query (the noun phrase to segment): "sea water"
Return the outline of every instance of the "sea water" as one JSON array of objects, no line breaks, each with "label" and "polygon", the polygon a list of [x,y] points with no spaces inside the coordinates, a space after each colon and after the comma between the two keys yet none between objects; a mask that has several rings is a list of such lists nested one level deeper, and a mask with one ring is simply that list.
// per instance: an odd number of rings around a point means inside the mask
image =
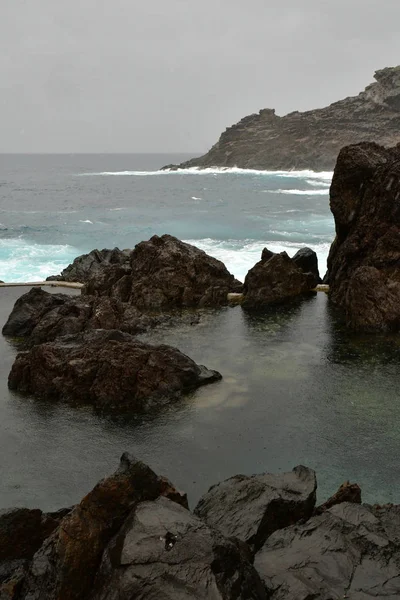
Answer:
[{"label": "sea water", "polygon": [[321,273],[325,272],[327,252],[334,235],[334,224],[329,208],[329,187],[332,173],[307,171],[273,172],[237,169],[187,169],[175,171],[161,171],[160,166],[188,157],[164,155],[1,155],[0,160],[0,280],[17,282],[42,280],[49,275],[58,273],[78,255],[96,248],[114,247],[129,248],[155,234],[169,233],[193,244],[225,262],[228,268],[238,279],[243,280],[247,272],[260,258],[262,249],[267,246],[274,251],[286,250],[292,256],[300,247],[309,246],[317,251]]},{"label": "sea water", "polygon": [[[78,409],[9,392],[6,380],[18,348],[0,335],[0,508],[14,505],[54,509],[77,502],[98,480],[116,467],[120,455],[128,450],[188,492],[191,506],[209,486],[236,473],[281,472],[301,463],[317,469],[320,501],[324,499],[348,478],[361,484],[365,502],[400,502],[398,448],[400,436],[400,336],[359,336],[348,332],[322,292],[254,315],[237,306],[202,312],[199,324],[156,330],[141,336],[145,341],[171,343],[197,361],[223,373],[223,381],[200,389],[160,414],[143,417],[98,416],[88,408]],[[328,194],[331,173],[295,172],[244,172],[238,169],[160,173],[159,166],[186,158],[166,156],[3,156],[0,183],[1,205],[1,280],[36,280],[60,270],[77,255],[96,247],[132,247],[137,241],[167,232],[192,242],[223,260],[239,279],[259,259],[263,246],[292,253],[304,244],[317,249],[322,273],[333,230]],[[0,321],[3,325],[14,303],[25,288],[0,288]]]}]

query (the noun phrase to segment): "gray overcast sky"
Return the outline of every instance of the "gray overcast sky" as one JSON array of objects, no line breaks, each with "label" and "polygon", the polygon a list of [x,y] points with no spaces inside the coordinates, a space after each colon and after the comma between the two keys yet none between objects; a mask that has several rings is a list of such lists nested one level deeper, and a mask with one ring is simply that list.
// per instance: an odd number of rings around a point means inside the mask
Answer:
[{"label": "gray overcast sky", "polygon": [[358,92],[371,82],[375,69],[400,64],[400,4],[397,0],[189,0],[1,0],[0,27],[0,152],[155,152],[184,151],[196,153],[207,150],[217,139],[221,131],[244,116],[265,107],[274,107],[278,114],[317,107]]}]

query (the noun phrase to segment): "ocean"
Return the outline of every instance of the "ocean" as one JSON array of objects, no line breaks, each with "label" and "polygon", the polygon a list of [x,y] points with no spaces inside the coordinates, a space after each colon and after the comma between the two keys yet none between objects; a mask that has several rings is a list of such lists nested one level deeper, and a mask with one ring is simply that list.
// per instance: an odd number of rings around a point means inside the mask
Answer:
[{"label": "ocean", "polygon": [[0,155],[0,280],[18,282],[43,280],[49,275],[57,274],[77,256],[96,248],[114,247],[129,248],[155,234],[169,233],[196,245],[224,262],[237,279],[243,280],[248,270],[258,261],[265,245],[275,252],[285,250],[292,256],[301,246],[309,246],[318,252],[321,273],[325,272],[327,252],[334,235],[334,224],[329,208],[328,195],[332,173],[315,173],[311,171],[274,172],[248,171],[237,169],[208,169],[201,171],[194,169],[166,172],[158,170],[164,165],[188,159],[186,155]]},{"label": "ocean", "polygon": [[[198,362],[223,373],[220,383],[202,388],[155,417],[98,416],[88,408],[79,409],[22,396],[7,390],[7,377],[17,350],[13,342],[0,336],[0,507],[25,506],[53,510],[77,502],[100,478],[114,470],[123,451],[129,451],[188,492],[191,507],[211,484],[238,473],[282,472],[302,463],[317,470],[319,502],[323,500],[347,479],[360,483],[366,502],[400,502],[398,449],[400,426],[399,384],[400,339],[395,335],[358,336],[348,332],[323,292],[256,314],[247,313],[239,306],[203,311],[199,325],[154,330],[140,337],[148,342],[173,344]],[[76,256],[97,247],[130,247],[154,234],[170,233],[193,243],[219,257],[240,280],[258,259],[264,246],[292,254],[304,244],[317,250],[322,275],[334,230],[328,195],[331,173],[295,172],[268,173],[231,170],[159,172],[160,166],[186,159],[185,155],[57,156],[1,156],[0,279],[11,281],[38,280],[58,272]],[[26,288],[0,288],[0,321],[3,325],[17,298]]]}]

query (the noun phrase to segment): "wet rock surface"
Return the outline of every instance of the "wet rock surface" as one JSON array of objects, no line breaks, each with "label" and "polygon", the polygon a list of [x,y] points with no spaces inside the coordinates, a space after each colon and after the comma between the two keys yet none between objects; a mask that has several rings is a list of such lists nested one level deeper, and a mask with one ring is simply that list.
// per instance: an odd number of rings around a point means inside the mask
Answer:
[{"label": "wet rock surface", "polygon": [[336,238],[331,248],[328,260],[330,295],[331,300],[342,310],[348,326],[355,330],[368,332],[394,330],[400,330],[400,213],[398,199],[400,195],[400,148],[386,149],[376,144],[364,144],[343,148],[339,155],[333,177],[330,195],[331,209],[335,219]]},{"label": "wet rock surface", "polygon": [[10,389],[42,398],[64,401],[73,405],[88,404],[99,410],[142,411],[161,408],[200,386],[220,380],[220,374],[196,363],[175,348],[164,345],[154,346],[140,342],[130,335],[116,330],[95,330],[59,338],[55,341],[33,346],[29,351],[18,353],[9,376],[8,382]]},{"label": "wet rock surface", "polygon": [[400,66],[378,70],[374,73],[375,82],[366,87],[358,96],[346,98],[323,108],[302,112],[295,111],[284,116],[278,116],[273,109],[262,109],[259,113],[246,116],[236,124],[226,129],[217,142],[205,155],[168,168],[211,167],[215,166],[273,170],[310,169],[321,171],[333,169],[340,148],[363,141],[378,142],[386,146],[395,146],[400,140]]},{"label": "wet rock surface", "polygon": [[58,275],[47,277],[46,281],[58,281],[77,282],[84,283],[94,276],[99,276],[109,265],[122,266],[129,264],[129,260],[130,250],[121,250],[115,248],[113,249],[93,250],[89,253],[78,257]]},{"label": "wet rock surface", "polygon": [[259,548],[274,531],[311,516],[315,507],[317,482],[314,471],[302,466],[297,466],[290,472],[279,475],[264,474],[251,476],[237,475],[214,486],[201,498],[194,511],[197,515],[209,525],[220,530],[227,537],[236,537],[254,547]]},{"label": "wet rock surface", "polygon": [[322,282],[319,272],[318,265],[318,259],[317,255],[315,251],[307,247],[300,249],[292,258],[292,259],[296,266],[300,268],[303,273],[313,273],[315,285],[317,285]]},{"label": "wet rock surface", "polygon": [[110,266],[99,275],[91,278],[82,290],[83,294],[114,297],[124,302],[128,302],[143,311],[190,307],[209,307],[226,305],[228,292],[241,291],[241,285],[228,271],[223,263],[195,247],[185,243],[170,235],[153,236],[150,240],[138,243],[130,255],[130,269],[123,269],[119,266]]},{"label": "wet rock surface", "polygon": [[247,273],[244,284],[244,299],[242,303],[242,307],[254,309],[261,308],[269,305],[282,303],[295,297],[306,293],[315,287],[315,276],[311,273],[304,273],[285,252],[275,254],[264,248],[261,260]]}]

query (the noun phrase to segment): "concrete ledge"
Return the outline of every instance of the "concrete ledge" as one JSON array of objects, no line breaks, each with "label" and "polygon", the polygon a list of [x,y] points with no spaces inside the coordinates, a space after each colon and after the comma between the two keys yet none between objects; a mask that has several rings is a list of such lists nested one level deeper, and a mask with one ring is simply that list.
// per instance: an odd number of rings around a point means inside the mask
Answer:
[{"label": "concrete ledge", "polygon": [[36,286],[37,287],[47,286],[52,287],[60,287],[80,289],[82,288],[84,284],[77,282],[53,281],[44,281],[40,282],[23,282],[11,283],[13,282],[8,283],[4,282],[5,283],[0,283],[0,287],[32,287]]}]

